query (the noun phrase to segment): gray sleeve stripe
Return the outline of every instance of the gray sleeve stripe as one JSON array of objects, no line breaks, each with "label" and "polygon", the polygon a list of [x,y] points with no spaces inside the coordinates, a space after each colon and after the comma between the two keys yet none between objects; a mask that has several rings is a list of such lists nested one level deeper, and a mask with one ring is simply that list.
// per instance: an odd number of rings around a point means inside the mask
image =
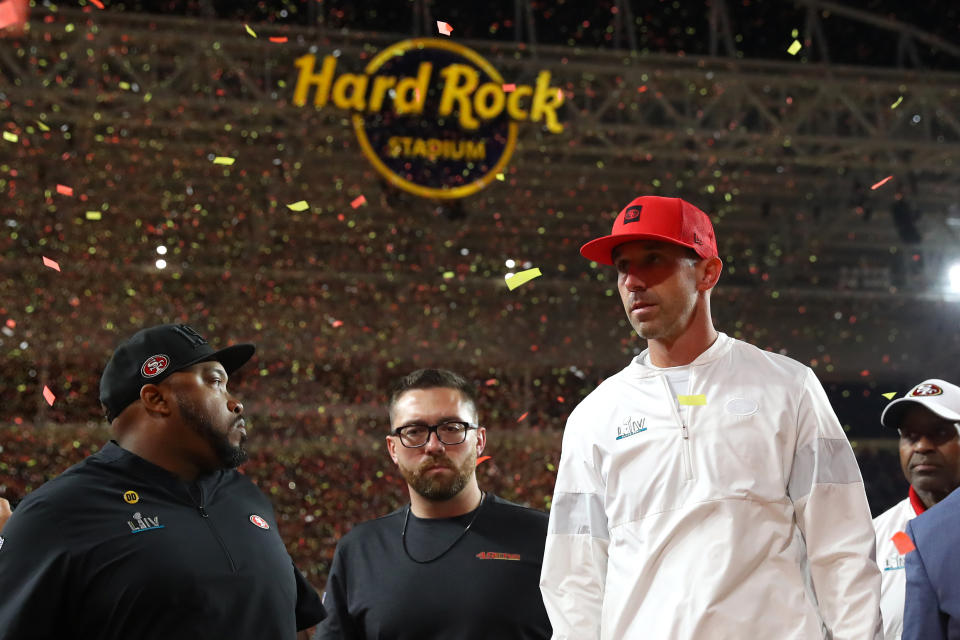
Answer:
[{"label": "gray sleeve stripe", "polygon": [[551,510],[549,524],[549,533],[563,535],[585,535],[604,540],[609,540],[608,526],[606,514],[601,496],[591,493],[558,493],[554,494]]},{"label": "gray sleeve stripe", "polygon": [[858,464],[847,439],[835,439],[819,438],[812,444],[807,444],[798,449],[795,455],[788,486],[788,494],[792,500],[798,500],[809,494],[814,484],[848,484],[862,482]]}]

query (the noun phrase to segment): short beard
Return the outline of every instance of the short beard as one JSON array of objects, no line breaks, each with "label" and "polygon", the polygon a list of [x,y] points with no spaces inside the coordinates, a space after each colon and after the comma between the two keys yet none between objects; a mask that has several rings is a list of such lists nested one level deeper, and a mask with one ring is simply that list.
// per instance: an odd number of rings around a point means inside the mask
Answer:
[{"label": "short beard", "polygon": [[194,408],[188,401],[177,397],[177,405],[185,421],[192,429],[212,446],[222,468],[232,469],[238,467],[248,460],[248,454],[241,444],[235,447],[229,442],[227,435],[218,433],[209,417]]},{"label": "short beard", "polygon": [[[464,489],[475,472],[477,455],[475,447],[459,468],[454,467],[451,460],[445,456],[430,459],[424,462],[416,469],[400,467],[401,474],[412,489],[425,499],[437,502],[449,500],[456,496]],[[447,480],[438,477],[424,475],[427,469],[436,465],[440,461],[444,461],[455,473],[453,479]]]}]

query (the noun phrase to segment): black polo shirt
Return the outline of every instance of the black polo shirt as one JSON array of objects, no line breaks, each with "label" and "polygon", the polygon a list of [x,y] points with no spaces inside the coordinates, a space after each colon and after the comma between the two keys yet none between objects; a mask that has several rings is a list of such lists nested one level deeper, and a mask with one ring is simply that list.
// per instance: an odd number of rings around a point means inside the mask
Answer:
[{"label": "black polo shirt", "polygon": [[4,527],[0,549],[0,636],[1,640],[72,637],[149,640],[228,638],[232,639],[295,639],[296,631],[316,624],[324,615],[318,595],[294,566],[281,539],[271,504],[251,481],[235,470],[220,470],[188,485],[171,473],[111,443],[27,496]]},{"label": "black polo shirt", "polygon": [[[539,580],[548,522],[547,514],[488,495],[478,511],[448,519],[420,519],[410,514],[407,526],[407,553],[400,539],[407,508],[355,527],[338,543],[324,597],[328,617],[318,628],[314,640],[547,640],[552,630],[540,595]],[[466,535],[450,547],[473,518],[473,523]],[[434,558],[449,547],[448,551],[432,562],[416,563]]]}]

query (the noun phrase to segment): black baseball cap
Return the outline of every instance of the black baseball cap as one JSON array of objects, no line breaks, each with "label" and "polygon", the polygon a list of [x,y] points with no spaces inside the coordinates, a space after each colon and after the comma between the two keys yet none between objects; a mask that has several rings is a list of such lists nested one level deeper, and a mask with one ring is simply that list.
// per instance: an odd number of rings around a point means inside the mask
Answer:
[{"label": "black baseball cap", "polygon": [[128,406],[139,399],[141,387],[149,383],[156,384],[175,373],[200,362],[216,361],[222,364],[228,375],[246,363],[255,353],[255,345],[248,343],[233,345],[220,350],[214,350],[203,336],[187,324],[166,324],[143,329],[118,346],[104,369],[100,383],[100,401],[106,409],[107,420],[111,422]]}]

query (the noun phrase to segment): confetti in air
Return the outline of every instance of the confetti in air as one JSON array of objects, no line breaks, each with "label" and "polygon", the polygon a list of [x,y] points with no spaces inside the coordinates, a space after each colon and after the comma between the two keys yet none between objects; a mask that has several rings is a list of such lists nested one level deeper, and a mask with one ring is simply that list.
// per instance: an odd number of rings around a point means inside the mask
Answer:
[{"label": "confetti in air", "polygon": [[40,121],[36,121],[37,126],[43,131],[46,132],[50,131],[50,128],[42,122]]},{"label": "confetti in air", "polygon": [[888,400],[892,400],[896,395],[896,392],[888,392],[890,393],[885,393],[881,394],[882,396]]},{"label": "confetti in air", "polygon": [[258,37],[256,33],[249,25],[245,24],[244,23],[244,27],[246,31],[251,37],[256,38]]},{"label": "confetti in air", "polygon": [[902,531],[894,534],[891,538],[900,555],[904,555],[916,549],[915,545],[909,536],[909,535]]},{"label": "confetti in air", "polygon": [[453,27],[447,23],[442,21],[437,21],[438,32],[443,35],[450,36],[453,29]]},{"label": "confetti in air", "polygon": [[535,278],[541,276],[542,274],[539,268],[533,268],[515,274],[505,278],[509,290],[513,290]]},{"label": "confetti in air", "polygon": [[90,0],[92,4],[98,8],[98,9],[103,10],[106,8],[100,0]]},{"label": "confetti in air", "polygon": [[529,412],[524,412],[517,420],[518,423],[523,421],[528,415]]},{"label": "confetti in air", "polygon": [[351,207],[355,209],[359,208],[361,206],[367,202],[364,195],[360,195],[351,202]]},{"label": "confetti in air", "polygon": [[790,55],[795,55],[801,50],[802,46],[798,40],[794,40],[787,50]]},{"label": "confetti in air", "polygon": [[57,184],[56,189],[57,193],[66,196],[73,196],[74,192],[72,188],[68,186]]},{"label": "confetti in air", "polygon": [[235,164],[235,158],[229,157],[218,156],[214,158],[213,163],[220,165],[225,165],[229,166]]},{"label": "confetti in air", "polygon": [[901,104],[903,100],[903,96],[902,95],[898,97],[898,99],[891,105],[890,109],[895,109]]},{"label": "confetti in air", "polygon": [[476,462],[476,466],[478,466],[482,463],[492,458],[488,455],[486,456],[482,456],[477,458]]},{"label": "confetti in air", "polygon": [[51,406],[53,405],[56,398],[53,392],[49,388],[46,384],[43,389],[43,396],[47,403]]},{"label": "confetti in air", "polygon": [[4,140],[15,143],[18,142],[18,135],[11,132],[5,131],[3,135]]},{"label": "confetti in air", "polygon": [[308,203],[304,200],[295,202],[286,205],[290,210],[298,212],[304,211],[308,209],[309,207]]},{"label": "confetti in air", "polygon": [[274,37],[269,37],[269,41],[273,43],[284,43],[288,41],[288,37],[284,36],[272,36]]},{"label": "confetti in air", "polygon": [[496,179],[499,181],[505,181],[505,177],[504,173],[499,173],[497,174],[496,175]]},{"label": "confetti in air", "polygon": [[102,214],[98,211],[88,211],[84,213],[87,220],[92,220],[94,221],[102,219]]},{"label": "confetti in air", "polygon": [[516,89],[516,85],[515,83],[512,83],[508,84],[504,84],[502,85],[502,89],[505,93],[509,93],[515,91]]},{"label": "confetti in air", "polygon": [[55,270],[59,272],[61,271],[59,264],[55,261],[44,256],[43,261],[44,266]]},{"label": "confetti in air", "polygon": [[875,190],[887,183],[889,181],[893,179],[893,175],[891,175],[878,182],[871,186],[871,190]]}]

